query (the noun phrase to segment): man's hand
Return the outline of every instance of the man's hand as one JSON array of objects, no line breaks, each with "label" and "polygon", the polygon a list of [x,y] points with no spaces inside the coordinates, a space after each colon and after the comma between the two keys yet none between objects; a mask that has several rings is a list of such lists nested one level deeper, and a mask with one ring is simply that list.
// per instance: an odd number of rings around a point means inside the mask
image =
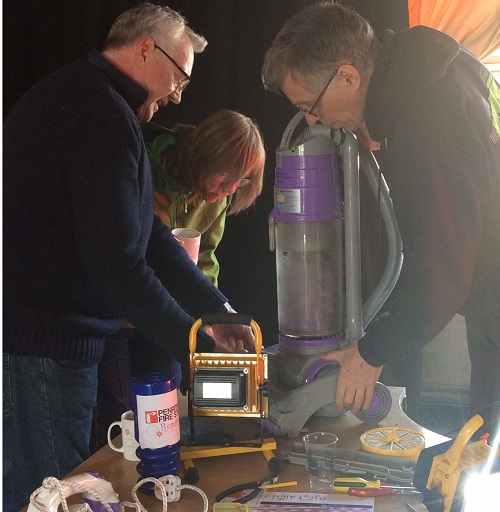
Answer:
[{"label": "man's hand", "polygon": [[246,352],[254,350],[254,336],[250,327],[245,325],[231,324],[215,324],[210,327],[212,327],[213,335],[216,342],[215,347],[215,352]]},{"label": "man's hand", "polygon": [[361,356],[358,351],[357,342],[351,346],[345,349],[330,352],[321,356],[322,359],[330,361],[338,361],[340,364],[340,371],[337,384],[336,403],[337,409],[342,410],[349,407],[353,414],[357,414],[361,408],[368,409],[372,400],[374,387],[381,373],[383,367],[374,367],[368,364]]}]

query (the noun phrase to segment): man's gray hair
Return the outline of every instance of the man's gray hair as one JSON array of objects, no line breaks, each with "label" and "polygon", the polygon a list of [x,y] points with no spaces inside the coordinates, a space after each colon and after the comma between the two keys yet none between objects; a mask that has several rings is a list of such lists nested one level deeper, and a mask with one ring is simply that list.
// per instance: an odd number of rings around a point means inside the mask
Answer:
[{"label": "man's gray hair", "polygon": [[376,58],[377,42],[370,24],[353,10],[334,1],[330,0],[310,5],[299,11],[283,25],[265,55],[262,71],[262,80],[265,88],[273,92],[280,92],[285,77],[290,73],[294,80],[311,90],[319,92],[334,70],[343,64],[352,64],[362,73],[372,69]]},{"label": "man's gray hair", "polygon": [[188,36],[193,46],[195,53],[201,53],[208,43],[204,37],[196,33],[188,26],[185,18],[177,12],[169,7],[144,2],[122,13],[113,23],[104,45],[104,49],[119,48],[133,43],[143,37],[151,37],[167,51],[173,50],[184,33]]}]

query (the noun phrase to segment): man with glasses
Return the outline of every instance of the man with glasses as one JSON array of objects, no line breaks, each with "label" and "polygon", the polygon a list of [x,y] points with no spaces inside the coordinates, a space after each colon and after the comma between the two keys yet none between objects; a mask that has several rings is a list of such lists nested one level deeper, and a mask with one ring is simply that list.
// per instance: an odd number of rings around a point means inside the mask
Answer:
[{"label": "man with glasses", "polygon": [[499,86],[484,66],[469,52],[447,35],[426,27],[417,27],[398,33],[387,31],[379,42],[368,22],[352,10],[330,0],[305,7],[283,25],[265,56],[262,72],[263,85],[272,92],[282,93],[303,112],[309,125],[320,122],[336,129],[344,128],[353,131],[368,149],[380,148],[381,167],[390,189],[402,237],[405,256],[400,279],[379,317],[367,327],[365,335],[349,348],[323,355],[324,359],[341,363],[335,402],[339,410],[349,406],[356,413],[370,404],[375,383],[384,369],[381,380],[387,384],[404,385],[415,399],[410,407],[413,411],[418,399],[421,349],[437,335],[457,313],[465,315],[472,368],[469,414],[480,413],[485,420],[484,431],[495,432],[499,420],[500,398],[500,235],[500,155]]},{"label": "man with glasses", "polygon": [[[94,52],[45,78],[25,94],[9,114],[4,125],[4,207],[3,226],[4,232],[3,393],[3,509],[8,512],[21,509],[46,476],[62,477],[88,457],[92,409],[96,402],[97,366],[103,352],[105,337],[117,331],[126,318],[151,340],[172,352],[177,358],[187,361],[189,331],[195,319],[206,313],[230,309],[226,298],[194,265],[168,229],[153,214],[153,189],[151,171],[139,123],[149,121],[155,112],[170,101],[179,103],[193,66],[194,54],[204,50],[206,39],[192,31],[178,13],[166,7],[144,3],[124,13],[113,24],[101,54]],[[239,351],[252,348],[254,338],[248,326],[213,325],[215,340],[202,331],[198,332],[198,351]]]},{"label": "man with glasses", "polygon": [[174,89],[179,95],[186,88],[190,81],[190,75],[186,73],[180,65],[164,50],[155,43],[154,44],[154,48],[158,50],[166,56],[177,69],[180,73],[180,78],[176,81]]}]

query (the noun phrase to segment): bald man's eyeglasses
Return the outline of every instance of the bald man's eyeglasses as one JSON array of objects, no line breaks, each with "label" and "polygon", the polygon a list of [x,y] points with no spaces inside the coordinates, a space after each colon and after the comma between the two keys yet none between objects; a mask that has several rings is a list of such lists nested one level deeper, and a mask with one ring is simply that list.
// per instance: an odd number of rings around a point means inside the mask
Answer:
[{"label": "bald man's eyeglasses", "polygon": [[327,90],[329,86],[338,72],[338,68],[329,79],[317,98],[309,109],[304,108],[299,105],[295,105],[298,109],[304,112],[305,114],[310,115],[317,117],[317,116],[314,112],[314,111],[318,106],[320,102]]},{"label": "bald man's eyeglasses", "polygon": [[154,48],[157,49],[167,57],[175,67],[179,70],[183,77],[177,84],[175,88],[175,92],[182,92],[186,88],[190,81],[190,77],[174,59],[164,50],[155,43],[154,44]]}]

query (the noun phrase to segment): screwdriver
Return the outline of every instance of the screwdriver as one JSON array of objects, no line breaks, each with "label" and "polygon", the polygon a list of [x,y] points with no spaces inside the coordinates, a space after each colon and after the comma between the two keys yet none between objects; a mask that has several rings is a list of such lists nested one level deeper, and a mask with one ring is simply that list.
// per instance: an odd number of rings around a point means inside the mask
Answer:
[{"label": "screwdriver", "polygon": [[358,477],[350,478],[347,477],[343,478],[336,478],[333,483],[334,490],[337,492],[346,493],[352,488],[355,489],[372,489],[407,490],[415,490],[415,487],[411,486],[396,486],[384,484],[381,484],[380,480],[368,480]]},{"label": "screwdriver", "polygon": [[406,489],[401,489],[386,487],[382,487],[380,488],[370,488],[366,489],[354,488],[349,488],[348,495],[352,496],[361,497],[393,496],[400,495],[417,494],[420,492],[416,490]]}]

